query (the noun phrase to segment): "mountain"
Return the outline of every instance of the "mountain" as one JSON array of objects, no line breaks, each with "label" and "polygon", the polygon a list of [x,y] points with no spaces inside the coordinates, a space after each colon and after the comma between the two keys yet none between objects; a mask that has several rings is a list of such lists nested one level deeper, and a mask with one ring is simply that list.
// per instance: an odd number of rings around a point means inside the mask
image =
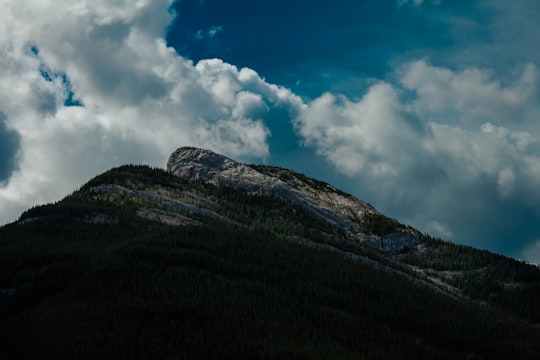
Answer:
[{"label": "mountain", "polygon": [[0,348],[1,358],[158,358],[181,359],[226,358],[299,359],[463,359],[536,359],[540,351],[540,268],[486,251],[439,240],[383,215],[371,205],[328,184],[287,169],[269,166],[243,164],[208,150],[184,147],[172,153],[165,170],[127,164],[96,176],[72,194],[54,204],[34,207],[23,213],[18,221],[0,228]]}]

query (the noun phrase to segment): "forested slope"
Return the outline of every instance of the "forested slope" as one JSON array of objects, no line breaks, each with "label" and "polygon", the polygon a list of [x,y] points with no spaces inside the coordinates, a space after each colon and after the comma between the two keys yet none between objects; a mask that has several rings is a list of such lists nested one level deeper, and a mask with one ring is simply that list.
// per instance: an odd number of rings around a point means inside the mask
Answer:
[{"label": "forested slope", "polygon": [[[472,255],[474,264],[466,267],[452,251],[454,245],[427,238],[423,239],[425,253],[433,255],[424,259],[414,251],[391,255],[362,243],[303,208],[274,197],[249,194],[241,190],[201,183],[142,166],[124,166],[100,175],[58,203],[34,208],[23,214],[18,222],[0,228],[0,353],[3,358],[116,358],[172,358],[357,359],[405,358],[431,359],[492,358],[537,358],[540,350],[540,329],[517,318],[501,297],[497,302],[501,306],[486,306],[481,295],[456,296],[442,290],[434,291],[429,271],[473,271],[493,259],[493,254],[475,258],[476,250],[465,249],[465,259]],[[514,276],[525,277],[533,290],[538,279],[535,268],[516,262]],[[461,286],[454,275],[455,287],[475,286],[463,277]],[[536,293],[532,292],[525,302],[533,302]],[[523,312],[527,316],[536,312],[532,310]]]}]

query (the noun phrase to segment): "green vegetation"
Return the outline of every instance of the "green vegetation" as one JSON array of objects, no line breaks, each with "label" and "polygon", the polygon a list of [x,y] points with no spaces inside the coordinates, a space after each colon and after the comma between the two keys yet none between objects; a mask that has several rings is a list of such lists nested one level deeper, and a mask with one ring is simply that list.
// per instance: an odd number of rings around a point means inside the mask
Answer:
[{"label": "green vegetation", "polygon": [[424,234],[423,241],[426,251],[422,253],[413,252],[399,259],[403,262],[427,269],[431,269],[439,271],[449,271],[455,273],[446,281],[451,285],[457,287],[466,295],[476,300],[487,302],[530,321],[540,324],[540,308],[538,304],[540,297],[540,268],[507,257],[471,247],[443,241]]},{"label": "green vegetation", "polygon": [[[245,358],[270,359],[461,359],[470,356],[489,359],[535,359],[540,350],[540,330],[510,316],[505,312],[470,301],[458,300],[415,284],[396,273],[382,271],[329,252],[306,246],[303,242],[330,243],[348,251],[357,251],[360,245],[332,240],[346,236],[312,214],[281,200],[184,180],[157,169],[125,165],[97,177],[59,203],[34,208],[23,214],[20,222],[0,228],[0,352],[2,359],[40,358],[63,359],[125,358],[188,359]],[[104,184],[117,184],[132,190],[165,187],[171,191],[190,190],[213,199],[206,205],[228,220],[208,219],[200,226],[171,226],[137,217],[138,208],[147,205],[126,195],[120,202],[97,196],[92,188]],[[376,218],[372,232],[385,233],[397,224],[389,220]],[[434,239],[426,239],[432,252],[445,245]],[[420,264],[420,256],[405,255],[404,262]],[[483,259],[470,266],[471,271],[485,264]],[[534,292],[528,299],[530,307],[536,305]],[[500,297],[500,303],[514,298]]]},{"label": "green vegetation", "polygon": [[396,220],[380,214],[372,213],[374,214],[366,214],[363,220],[363,223],[360,224],[362,231],[368,234],[372,234],[382,236],[394,233],[401,229],[407,228]]},{"label": "green vegetation", "polygon": [[160,168],[153,168],[143,165],[123,165],[97,176],[84,185],[81,189],[82,192],[98,185],[107,184],[113,184],[130,187],[134,187],[134,185],[138,185],[143,188],[147,188],[153,185],[161,185],[181,189],[186,185],[197,188],[204,188],[203,184],[175,176]]},{"label": "green vegetation", "polygon": [[[337,257],[288,242],[226,227],[222,225],[178,228],[138,224],[134,229],[124,225],[86,227],[81,233],[75,224],[60,224],[61,231],[51,233],[47,221],[40,221],[22,233],[11,227],[3,230],[2,273],[11,272],[11,276],[4,276],[2,286],[16,287],[15,295],[2,297],[2,319],[0,331],[3,341],[2,358],[40,357],[63,358],[163,358],[169,356],[191,358],[359,358],[457,358],[473,352],[493,359],[514,356],[524,359],[540,349],[535,341],[540,333],[479,306],[461,303],[406,282],[402,279]],[[34,234],[50,234],[37,241]]]}]

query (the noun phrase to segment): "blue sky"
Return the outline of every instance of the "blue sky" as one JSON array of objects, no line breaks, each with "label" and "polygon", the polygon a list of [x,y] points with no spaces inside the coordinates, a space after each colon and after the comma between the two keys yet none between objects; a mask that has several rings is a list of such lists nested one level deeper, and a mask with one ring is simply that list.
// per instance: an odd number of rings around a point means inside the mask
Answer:
[{"label": "blue sky", "polygon": [[368,202],[387,214],[437,236],[540,263],[540,95],[540,24],[540,3],[534,0],[511,2],[499,0],[412,0],[307,2],[278,0],[270,2],[199,0],[170,1],[6,0],[0,23],[0,223],[11,222],[27,207],[61,198],[98,173],[118,164],[139,162],[163,167],[169,154],[178,146],[189,145],[209,148],[242,161],[285,166],[332,183]]},{"label": "blue sky", "polygon": [[443,34],[439,33],[430,19],[425,19],[425,11],[409,6],[397,6],[394,1],[370,1],[358,2],[341,0],[332,2],[317,1],[307,6],[304,2],[276,1],[271,3],[238,1],[227,2],[190,0],[180,2],[174,6],[179,15],[167,37],[169,44],[177,49],[179,53],[196,61],[206,58],[217,57],[240,67],[251,67],[270,82],[283,85],[304,96],[315,97],[326,91],[334,90],[353,94],[363,91],[356,86],[371,77],[383,77],[391,68],[389,63],[396,55],[402,56],[409,52],[450,41]]}]

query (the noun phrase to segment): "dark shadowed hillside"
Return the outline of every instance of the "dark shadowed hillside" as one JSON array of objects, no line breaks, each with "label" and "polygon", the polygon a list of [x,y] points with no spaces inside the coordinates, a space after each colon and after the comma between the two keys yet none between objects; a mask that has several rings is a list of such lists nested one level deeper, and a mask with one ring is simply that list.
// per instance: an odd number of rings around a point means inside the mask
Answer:
[{"label": "dark shadowed hillside", "polygon": [[219,358],[304,359],[535,359],[540,352],[540,316],[537,304],[540,297],[540,269],[502,256],[432,238],[381,214],[372,206],[324,183],[283,168],[244,165],[205,150],[181,147],[170,158],[167,171],[141,166],[123,166],[101,174],[61,201],[25,211],[17,222],[0,228],[0,353],[5,359],[34,358],[126,358],[212,359]]}]

